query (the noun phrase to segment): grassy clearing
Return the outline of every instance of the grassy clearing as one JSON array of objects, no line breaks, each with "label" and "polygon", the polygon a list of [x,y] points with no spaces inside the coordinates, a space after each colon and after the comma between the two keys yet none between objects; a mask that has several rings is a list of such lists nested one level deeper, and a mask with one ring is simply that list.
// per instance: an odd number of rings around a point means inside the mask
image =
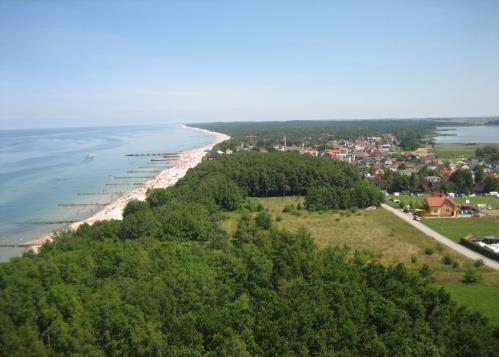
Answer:
[{"label": "grassy clearing", "polygon": [[[465,258],[444,246],[440,244],[389,212],[381,208],[372,211],[360,210],[355,213],[347,212],[309,212],[303,209],[298,211],[299,216],[281,212],[286,205],[303,203],[303,199],[299,197],[278,197],[258,199],[271,214],[274,219],[274,226],[291,230],[304,226],[311,232],[318,245],[322,247],[347,245],[354,250],[373,252],[376,260],[384,264],[404,263],[409,269],[418,270],[425,264],[429,266],[434,273],[435,284],[445,286],[457,302],[467,305],[472,309],[481,312],[490,319],[492,323],[498,324],[497,296],[499,288],[499,272],[485,267],[475,268],[471,260]],[[235,233],[240,212],[231,212],[221,223],[222,228],[230,234]],[[467,285],[461,282],[467,270],[476,270],[481,274],[482,280],[478,284]],[[447,255],[457,262],[458,268],[443,264],[442,259]],[[459,219],[441,219],[434,222],[456,221]],[[424,253],[428,248],[432,251],[431,255]],[[470,218],[468,222],[483,220]],[[278,216],[280,221],[275,220]]]},{"label": "grassy clearing", "polygon": [[439,159],[446,160],[456,160],[464,158],[471,158],[475,157],[475,153],[477,148],[485,146],[482,144],[452,144],[435,144],[435,147],[431,150],[433,154],[437,155]]},{"label": "grassy clearing", "polygon": [[457,242],[462,238],[470,234],[477,236],[495,235],[499,234],[499,218],[485,217],[479,218],[425,218],[421,221],[431,228],[445,236]]},{"label": "grassy clearing", "polygon": [[466,200],[469,200],[472,205],[481,204],[485,204],[490,206],[494,209],[499,209],[499,198],[491,196],[478,196],[474,197],[459,197],[454,199],[455,202],[461,204],[466,202]]},{"label": "grassy clearing", "polygon": [[[453,199],[456,203],[460,204],[465,203],[467,199],[472,205],[481,204],[485,204],[489,206],[493,209],[499,209],[499,198],[491,196],[476,196],[474,197],[457,197]],[[388,196],[393,199],[397,199],[401,201],[405,204],[411,205],[411,207],[423,205],[425,196],[417,196],[413,195],[403,194],[397,197],[392,194]],[[395,203],[392,201],[386,201],[387,204],[393,207],[398,208],[400,203]]]},{"label": "grassy clearing", "polygon": [[424,201],[424,196],[419,196],[404,194],[399,195],[401,196],[395,196],[393,194],[388,196],[393,199],[389,201],[386,201],[387,204],[395,208],[399,208],[400,204],[401,203],[396,203],[392,201],[394,200],[400,200],[404,205],[409,205],[412,207],[419,207],[423,205]]},{"label": "grassy clearing", "polygon": [[457,303],[468,306],[473,311],[479,312],[488,318],[492,325],[499,326],[499,308],[497,308],[497,304],[499,301],[499,286],[488,286],[481,284],[470,284],[468,285],[460,283],[452,283],[443,285]]}]

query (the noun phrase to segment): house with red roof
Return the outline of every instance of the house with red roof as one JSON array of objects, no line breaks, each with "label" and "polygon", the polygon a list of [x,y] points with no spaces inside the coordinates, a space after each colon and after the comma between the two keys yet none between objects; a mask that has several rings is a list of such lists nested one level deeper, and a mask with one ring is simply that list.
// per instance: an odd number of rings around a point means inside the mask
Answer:
[{"label": "house with red roof", "polygon": [[424,204],[426,209],[425,216],[434,217],[452,217],[457,216],[459,209],[459,205],[452,200],[451,198],[444,194],[439,192],[433,192],[426,196]]}]

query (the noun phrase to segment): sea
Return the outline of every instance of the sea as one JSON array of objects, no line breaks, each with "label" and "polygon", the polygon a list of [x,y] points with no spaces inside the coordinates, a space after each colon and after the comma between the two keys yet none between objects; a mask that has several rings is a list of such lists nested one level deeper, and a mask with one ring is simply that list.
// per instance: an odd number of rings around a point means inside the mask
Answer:
[{"label": "sea", "polygon": [[479,126],[445,127],[438,127],[437,130],[441,135],[435,137],[435,142],[438,143],[499,143],[499,124],[494,126]]},{"label": "sea", "polygon": [[[14,244],[31,240],[66,226],[70,222],[87,218],[100,209],[105,203],[148,180],[160,170],[168,168],[171,164],[172,157],[167,155],[167,161],[151,161],[151,159],[165,159],[161,156],[126,156],[130,154],[174,153],[206,145],[213,141],[213,137],[202,132],[184,127],[178,124],[163,125],[98,127],[18,130],[0,130],[0,245]],[[0,261],[5,261],[14,256],[20,256],[23,252],[23,248],[0,247]]]}]

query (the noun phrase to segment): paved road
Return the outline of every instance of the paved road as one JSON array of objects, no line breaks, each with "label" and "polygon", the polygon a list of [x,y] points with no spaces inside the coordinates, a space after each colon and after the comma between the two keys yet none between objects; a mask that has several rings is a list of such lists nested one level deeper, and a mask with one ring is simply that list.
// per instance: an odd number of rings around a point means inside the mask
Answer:
[{"label": "paved road", "polygon": [[466,257],[474,260],[481,259],[483,260],[484,264],[493,269],[499,270],[499,262],[495,261],[465,247],[440,234],[430,228],[422,223],[412,219],[412,215],[406,214],[399,210],[393,208],[385,204],[382,204],[382,207],[404,220],[422,232],[457,252]]}]

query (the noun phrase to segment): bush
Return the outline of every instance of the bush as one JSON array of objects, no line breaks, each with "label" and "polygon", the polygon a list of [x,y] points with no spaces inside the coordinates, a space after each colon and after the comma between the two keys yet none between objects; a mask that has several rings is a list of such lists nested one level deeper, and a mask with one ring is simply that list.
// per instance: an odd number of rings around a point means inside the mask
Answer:
[{"label": "bush", "polygon": [[476,268],[480,268],[480,267],[484,266],[484,262],[483,259],[478,259],[474,261],[474,265]]},{"label": "bush", "polygon": [[419,271],[419,273],[422,277],[426,278],[429,278],[432,274],[432,269],[431,271],[430,267],[426,264],[425,263]]},{"label": "bush", "polygon": [[425,255],[429,255],[429,256],[433,254],[434,252],[432,248],[425,248],[424,253]]},{"label": "bush", "polygon": [[412,263],[416,263],[417,261],[417,257],[415,255],[411,255],[411,261]]},{"label": "bush", "polygon": [[255,220],[257,226],[259,227],[267,230],[271,228],[272,224],[272,218],[270,214],[266,211],[262,210],[256,215]]},{"label": "bush", "polygon": [[454,260],[452,256],[448,255],[445,255],[442,259],[442,263],[446,265],[450,265],[453,264]]},{"label": "bush", "polygon": [[122,216],[125,217],[141,210],[147,209],[149,208],[149,204],[147,202],[134,199],[133,199],[128,202],[123,211]]},{"label": "bush", "polygon": [[469,284],[475,283],[481,280],[481,274],[475,271],[470,270],[466,272],[464,276],[463,282]]}]

